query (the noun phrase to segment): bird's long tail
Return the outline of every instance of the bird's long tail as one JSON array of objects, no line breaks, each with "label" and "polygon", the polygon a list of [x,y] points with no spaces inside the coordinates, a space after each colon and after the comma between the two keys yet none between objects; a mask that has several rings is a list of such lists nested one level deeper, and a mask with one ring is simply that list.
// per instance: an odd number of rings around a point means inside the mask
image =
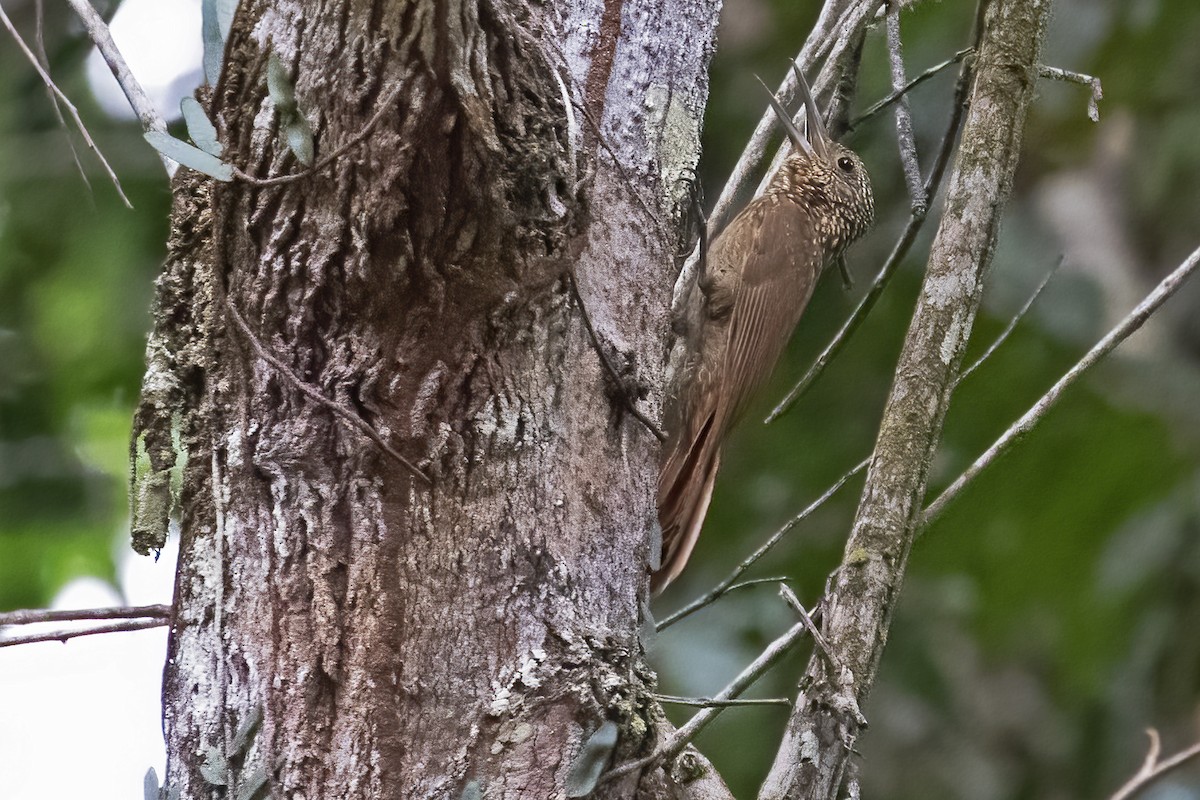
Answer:
[{"label": "bird's long tail", "polygon": [[651,577],[651,592],[658,593],[681,573],[695,545],[709,505],[720,460],[720,433],[715,413],[711,413],[693,436],[676,440],[660,472],[657,495],[658,516],[662,534],[662,554],[660,567]]}]

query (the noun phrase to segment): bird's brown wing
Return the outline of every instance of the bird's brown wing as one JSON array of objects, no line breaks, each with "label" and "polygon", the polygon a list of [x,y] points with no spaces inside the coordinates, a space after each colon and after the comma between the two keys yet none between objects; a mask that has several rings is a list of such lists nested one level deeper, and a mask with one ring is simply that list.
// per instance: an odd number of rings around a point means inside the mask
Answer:
[{"label": "bird's brown wing", "polygon": [[[721,294],[732,294],[732,308],[727,321],[705,333],[720,339],[701,338],[700,347],[717,347],[725,350],[712,372],[695,375],[681,406],[685,411],[660,472],[658,488],[658,513],[662,534],[662,562],[652,579],[652,589],[658,592],[682,571],[699,535],[711,496],[725,436],[752,396],[770,374],[807,303],[820,271],[821,257],[813,240],[811,222],[786,200],[764,197],[747,208],[727,231],[744,225],[750,235],[737,235],[714,246],[714,267],[729,271],[734,280],[719,280]],[[732,252],[730,242],[740,242],[740,252]]]},{"label": "bird's brown wing", "polygon": [[774,369],[810,298],[820,272],[822,255],[816,242],[812,223],[806,214],[798,213],[789,200],[779,200],[764,206],[762,223],[754,228],[755,235],[748,238],[741,271],[741,282],[735,290],[724,360],[723,380],[726,387],[720,416],[727,432]]}]

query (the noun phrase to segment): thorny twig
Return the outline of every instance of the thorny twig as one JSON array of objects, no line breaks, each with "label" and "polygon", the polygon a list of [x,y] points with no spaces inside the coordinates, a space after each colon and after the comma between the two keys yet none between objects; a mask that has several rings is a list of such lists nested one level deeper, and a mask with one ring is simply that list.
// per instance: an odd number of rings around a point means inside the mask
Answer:
[{"label": "thorny twig", "polygon": [[230,317],[258,356],[272,367],[289,383],[304,395],[319,405],[328,409],[362,433],[389,456],[403,466],[412,474],[427,485],[432,485],[432,481],[424,472],[386,443],[374,428],[351,410],[324,395],[316,389],[303,381],[285,364],[267,351],[247,323],[230,298],[225,296],[225,305]]},{"label": "thorny twig", "polygon": [[63,103],[88,147],[94,152],[122,200],[129,209],[133,206],[122,189],[119,179],[91,137],[76,108],[66,95],[58,88],[49,74],[39,62],[37,57],[23,40],[1,5],[0,8],[0,21],[7,29],[51,93]]},{"label": "thorny twig", "polygon": [[924,509],[920,526],[925,529],[943,512],[948,504],[987,467],[1005,453],[1039,423],[1067,388],[1135,331],[1173,294],[1183,285],[1200,264],[1200,248],[1197,248],[1119,323],[1052,386],[1025,414],[1011,426],[946,489]]},{"label": "thorny twig", "polygon": [[1109,800],[1129,800],[1148,787],[1166,774],[1200,755],[1200,742],[1160,762],[1161,746],[1160,736],[1155,728],[1148,728],[1146,732],[1150,740],[1149,750],[1140,769],[1113,796]]}]

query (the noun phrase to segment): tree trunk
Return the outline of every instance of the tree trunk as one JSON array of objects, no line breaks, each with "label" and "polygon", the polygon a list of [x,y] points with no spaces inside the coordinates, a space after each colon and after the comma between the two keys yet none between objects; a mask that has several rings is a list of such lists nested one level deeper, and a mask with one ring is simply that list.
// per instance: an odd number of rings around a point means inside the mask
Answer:
[{"label": "tree trunk", "polygon": [[[669,325],[667,315],[704,105],[719,3],[705,0],[553,3],[242,0],[210,107],[230,161],[259,178],[300,172],[267,89],[268,53],[278,54],[315,136],[318,160],[354,138],[390,102],[362,141],[317,174],[283,185],[178,181],[171,256],[160,294],[158,326],[191,326],[187,340],[175,335],[172,357],[185,401],[182,548],[164,694],[169,786],[186,798],[236,796],[264,778],[271,796],[293,798],[562,797],[583,742],[607,719],[618,724],[618,757],[649,753],[662,729],[639,642],[651,548],[658,442],[625,408],[624,391],[653,419],[660,407]],[[676,769],[602,785],[604,797],[721,796],[719,780],[680,780]],[[573,274],[602,348],[621,374],[621,387],[605,371],[571,288]],[[347,410],[376,430],[391,455],[347,419]],[[263,722],[255,735],[237,729],[259,712]]]}]

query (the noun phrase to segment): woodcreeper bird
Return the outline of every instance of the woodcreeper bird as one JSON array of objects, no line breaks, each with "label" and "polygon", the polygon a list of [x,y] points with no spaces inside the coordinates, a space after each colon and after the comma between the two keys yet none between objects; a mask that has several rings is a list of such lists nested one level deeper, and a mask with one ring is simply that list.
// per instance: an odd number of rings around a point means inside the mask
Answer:
[{"label": "woodcreeper bird", "polygon": [[875,214],[870,179],[857,154],[830,139],[800,70],[793,64],[806,113],[803,135],[769,89],[770,102],[794,148],[758,198],[749,203],[708,247],[697,282],[702,295],[699,313],[685,334],[685,353],[667,412],[669,432],[657,488],[658,517],[662,532],[662,562],[650,581],[655,594],[681,573],[696,542],[709,504],[725,439],[755,391],[766,381],[797,325],[823,269],[869,228]]}]

